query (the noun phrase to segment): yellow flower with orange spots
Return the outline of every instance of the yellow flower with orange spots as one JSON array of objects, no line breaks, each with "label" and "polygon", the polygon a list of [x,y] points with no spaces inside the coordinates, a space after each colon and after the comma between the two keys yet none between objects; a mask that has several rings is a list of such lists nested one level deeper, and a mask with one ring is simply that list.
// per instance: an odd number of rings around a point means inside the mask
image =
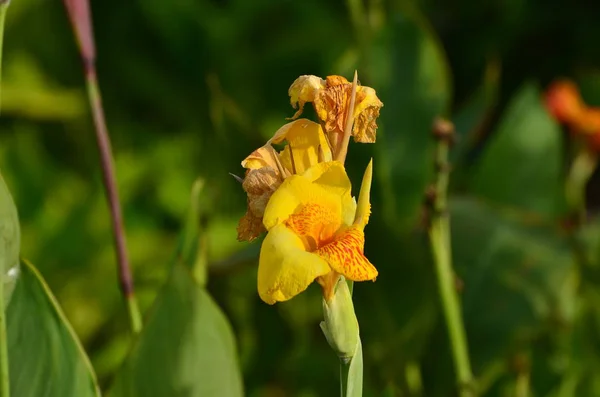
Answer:
[{"label": "yellow flower with orange spots", "polygon": [[351,184],[341,163],[333,161],[315,165],[301,175],[295,175],[285,180],[272,196],[266,208],[263,221],[268,233],[261,248],[258,273],[258,291],[261,298],[269,304],[290,299],[307,288],[315,279],[322,285],[326,300],[330,297],[340,274],[353,281],[375,280],[378,272],[364,255],[364,228],[368,221],[370,210],[369,194],[372,176],[372,163],[366,170],[357,205],[350,193]]},{"label": "yellow flower with orange spots", "polygon": [[[359,142],[375,142],[376,117],[382,105],[372,88],[359,86],[356,74],[352,84],[340,76],[330,76],[325,80],[312,76],[300,76],[289,89],[292,106],[301,106],[293,120],[301,114],[305,103],[312,102],[319,117],[320,124],[304,119],[295,120],[281,127],[267,143],[250,154],[241,164],[247,171],[242,183],[248,198],[248,210],[238,225],[238,239],[251,241],[266,231],[266,236],[261,248],[258,273],[258,291],[261,298],[269,304],[290,299],[307,288],[315,280],[322,286],[325,301],[331,303],[341,276],[354,281],[374,280],[379,273],[364,255],[364,229],[370,214],[370,191],[372,176],[372,163],[367,167],[357,203],[351,194],[351,183],[343,166],[350,136]],[[272,145],[287,143],[279,152]]]},{"label": "yellow flower with orange spots", "polygon": [[[298,119],[281,127],[265,145],[251,153],[247,158],[242,161],[242,166],[247,169],[242,185],[248,196],[248,209],[238,226],[238,239],[252,241],[265,231],[262,220],[265,208],[269,199],[285,178],[291,175],[301,173],[319,162],[332,160],[332,154],[324,134],[319,124],[306,119]],[[278,153],[271,144],[278,144],[288,142],[282,151]]]}]

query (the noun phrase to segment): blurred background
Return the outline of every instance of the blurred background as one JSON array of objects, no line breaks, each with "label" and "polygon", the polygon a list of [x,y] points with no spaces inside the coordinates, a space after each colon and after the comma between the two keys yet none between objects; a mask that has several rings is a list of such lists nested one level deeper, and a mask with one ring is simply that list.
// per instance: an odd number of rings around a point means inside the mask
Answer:
[{"label": "blurred background", "polygon": [[[600,223],[594,211],[600,189],[589,189],[589,220],[577,230],[579,245],[565,229],[564,181],[574,151],[569,137],[551,118],[542,104],[543,89],[558,76],[576,79],[587,103],[600,105],[599,3],[590,1],[406,1],[380,0],[316,1],[266,0],[104,1],[91,4],[98,55],[98,73],[114,152],[129,248],[140,305],[146,313],[167,277],[189,206],[191,186],[198,177],[205,183],[200,198],[200,222],[210,266],[209,289],[230,320],[236,336],[247,396],[330,396],[338,392],[338,363],[317,325],[323,316],[318,285],[288,302],[271,307],[260,301],[255,288],[259,243],[237,243],[236,228],[247,201],[240,185],[228,173],[243,174],[240,161],[272,135],[293,113],[286,89],[301,74],[351,76],[357,68],[361,83],[375,88],[384,103],[376,145],[351,144],[348,167],[352,181],[359,181],[370,156],[374,158],[373,218],[367,229],[366,254],[381,272],[376,282],[355,285],[354,295],[364,348],[366,396],[450,396],[455,380],[428,246],[422,198],[434,172],[431,126],[436,115],[454,120],[459,137],[454,149],[451,200],[453,254],[475,375],[484,396],[520,396],[523,389],[533,396],[600,396],[600,295],[597,285],[600,262]],[[0,169],[16,201],[22,225],[22,254],[40,269],[84,344],[104,388],[108,386],[129,349],[128,322],[118,287],[110,224],[79,56],[62,3],[39,0],[15,0],[9,9],[3,61],[2,118],[0,122]]]}]

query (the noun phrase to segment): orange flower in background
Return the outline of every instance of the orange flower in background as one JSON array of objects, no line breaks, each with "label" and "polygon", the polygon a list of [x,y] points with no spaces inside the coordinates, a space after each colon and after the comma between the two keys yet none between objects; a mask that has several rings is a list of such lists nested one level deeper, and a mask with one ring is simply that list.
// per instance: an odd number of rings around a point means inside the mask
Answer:
[{"label": "orange flower in background", "polygon": [[546,92],[545,99],[546,106],[555,119],[568,127],[576,135],[584,139],[593,151],[600,151],[600,108],[588,106],[583,100],[577,86],[572,81],[566,80],[560,80],[553,83]]},{"label": "orange flower in background", "polygon": [[559,121],[563,123],[571,123],[577,120],[581,115],[585,108],[585,105],[582,100],[577,86],[571,81],[567,80],[560,80],[553,83],[547,90],[545,99],[546,101],[546,105],[551,114]]}]

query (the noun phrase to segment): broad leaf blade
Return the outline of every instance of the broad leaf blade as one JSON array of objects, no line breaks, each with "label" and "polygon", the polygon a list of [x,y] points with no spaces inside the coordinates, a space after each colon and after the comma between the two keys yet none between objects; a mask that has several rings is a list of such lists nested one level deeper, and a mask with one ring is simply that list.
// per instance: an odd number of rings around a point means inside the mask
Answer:
[{"label": "broad leaf blade", "polygon": [[40,275],[32,265],[22,261],[20,275],[7,311],[7,327],[11,396],[16,397],[38,397],[42,396],[55,397],[75,396],[80,397],[96,397],[100,396],[95,377],[90,363],[74,333],[52,294]]},{"label": "broad leaf blade", "polygon": [[117,377],[111,396],[116,397],[199,397],[242,396],[242,382],[237,363],[235,341],[230,325],[217,305],[206,291],[195,283],[189,271],[178,262],[173,268],[170,278],[158,298],[154,308],[134,348]]},{"label": "broad leaf blade", "polygon": [[559,128],[543,107],[539,90],[534,85],[526,85],[518,93],[509,106],[482,157],[473,177],[472,186],[475,193],[499,204],[516,207],[550,217],[558,217],[563,202],[561,174],[562,164],[562,141]]}]

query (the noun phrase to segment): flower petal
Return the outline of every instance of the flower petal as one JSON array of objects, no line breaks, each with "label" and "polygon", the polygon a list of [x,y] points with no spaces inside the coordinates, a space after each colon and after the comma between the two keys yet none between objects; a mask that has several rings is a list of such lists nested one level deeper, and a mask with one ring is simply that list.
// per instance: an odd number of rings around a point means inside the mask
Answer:
[{"label": "flower petal", "polygon": [[341,196],[346,194],[350,195],[351,191],[351,182],[348,177],[343,164],[337,161],[331,161],[317,164],[305,172],[302,176],[314,183],[319,185],[337,195]]},{"label": "flower petal", "polygon": [[247,157],[243,160],[241,164],[243,168],[250,169],[258,169],[264,167],[270,167],[277,170],[277,165],[273,157],[273,151],[266,146],[264,146],[259,148],[253,152]]},{"label": "flower petal", "polygon": [[294,171],[292,173],[300,174],[320,161],[332,161],[332,155],[326,138],[319,124],[306,119],[299,119],[285,125],[279,129],[268,143],[280,143],[285,140],[289,143],[284,149],[280,156],[281,162],[286,169]]},{"label": "flower petal", "polygon": [[374,280],[378,274],[377,270],[364,255],[364,232],[359,228],[355,226],[349,228],[338,236],[334,241],[318,249],[315,253],[327,261],[330,267],[337,272],[343,275],[348,279],[355,281],[359,281]]},{"label": "flower petal", "polygon": [[325,129],[328,134],[333,132],[342,133],[344,129],[352,89],[352,85],[343,76],[327,76],[325,87],[318,92],[314,100],[314,106],[318,116],[325,124]]},{"label": "flower petal", "polygon": [[314,254],[305,251],[301,239],[283,225],[278,225],[269,231],[261,247],[258,272],[258,291],[262,300],[269,304],[273,304],[278,301],[285,301],[305,290],[317,277],[324,275],[332,271],[326,261]]},{"label": "flower petal", "polygon": [[238,240],[243,241],[252,241],[265,231],[262,220],[266,206],[270,198],[273,193],[281,183],[278,171],[268,166],[260,168],[248,170],[242,184],[243,189],[247,194],[247,201],[248,207],[247,212],[240,221],[238,227]]},{"label": "flower petal", "polygon": [[298,110],[291,119],[299,117],[303,110],[304,104],[307,102],[313,102],[318,92],[324,88],[325,83],[326,82],[319,77],[312,75],[302,75],[293,82],[288,91],[290,98],[290,103],[295,110],[299,106]]},{"label": "flower petal", "polygon": [[271,230],[275,226],[284,222],[295,212],[300,209],[302,205],[310,203],[318,203],[326,208],[333,213],[342,214],[342,205],[340,197],[331,191],[326,189],[321,185],[313,183],[308,179],[300,175],[293,175],[284,181],[278,189],[272,195],[266,207],[264,214],[263,223],[267,230]]},{"label": "flower petal", "polygon": [[374,89],[364,86],[358,87],[357,100],[360,96],[361,100],[355,105],[354,113],[355,123],[353,129],[353,134],[355,142],[368,143],[374,143],[376,139],[376,131],[378,127],[376,121],[379,116],[380,110],[383,104],[378,98]]},{"label": "flower petal", "polygon": [[247,210],[246,214],[240,219],[237,229],[238,237],[237,236],[238,241],[252,241],[259,237],[262,233],[266,231],[262,222],[262,218],[255,215],[250,211],[252,210]]}]

